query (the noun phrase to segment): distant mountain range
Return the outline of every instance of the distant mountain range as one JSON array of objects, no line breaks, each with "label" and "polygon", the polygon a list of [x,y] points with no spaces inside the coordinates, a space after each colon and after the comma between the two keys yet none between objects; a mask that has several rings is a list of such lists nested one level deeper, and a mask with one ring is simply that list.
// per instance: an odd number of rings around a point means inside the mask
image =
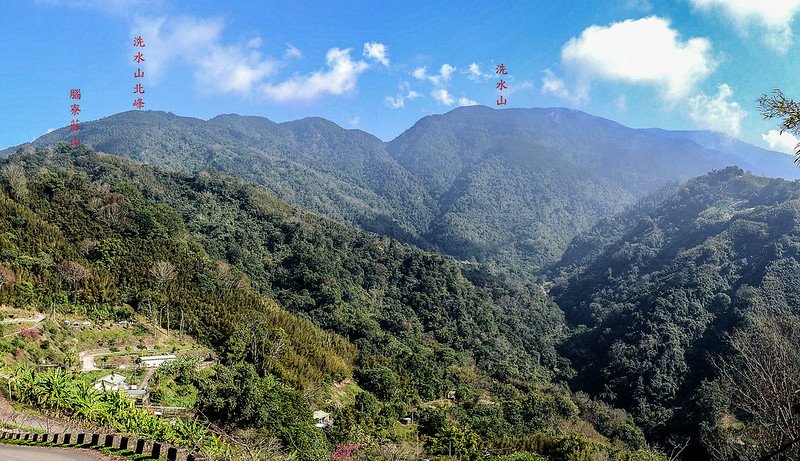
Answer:
[{"label": "distant mountain range", "polygon": [[[282,199],[340,221],[466,260],[473,260],[528,274],[558,261],[572,238],[604,218],[618,213],[642,197],[666,185],[734,164],[756,174],[794,179],[800,178],[790,156],[762,149],[712,132],[679,132],[656,129],[634,129],[578,111],[558,108],[496,110],[483,106],[462,107],[444,114],[425,117],[388,144],[362,130],[347,130],[319,117],[277,124],[265,118],[222,114],[207,121],[161,112],[127,112],[82,124],[81,139],[96,149],[178,171],[219,170],[264,185]],[[33,146],[46,146],[70,139],[67,127],[35,139]],[[5,156],[17,150],[13,148],[2,152]]]},{"label": "distant mountain range", "polygon": [[[464,415],[486,438],[561,427],[595,427],[602,437],[639,448],[646,440],[664,446],[685,439],[683,459],[719,459],[718,450],[751,451],[757,455],[722,459],[759,459],[786,442],[763,436],[778,427],[768,410],[745,408],[735,397],[735,381],[720,372],[719,363],[738,357],[731,337],[755,338],[757,327],[800,316],[800,183],[767,175],[798,179],[792,158],[713,133],[634,129],[577,111],[562,109],[497,110],[472,106],[425,118],[389,143],[316,117],[279,124],[262,118],[225,115],[205,121],[157,112],[128,112],[83,125],[84,142],[106,152],[194,174],[169,172],[82,148],[31,149],[0,163],[1,257],[47,303],[64,285],[55,261],[71,259],[99,273],[90,285],[73,289],[75,302],[143,305],[152,288],[149,268],[154,260],[166,258],[183,272],[174,296],[201,340],[298,384],[349,376],[384,402],[431,401],[454,392]],[[234,335],[241,318],[264,309],[248,308],[240,296],[266,296],[289,312],[273,311],[295,355],[276,363],[248,350],[246,337]],[[266,186],[283,199],[344,222],[481,264],[459,263],[388,238],[369,235],[284,203],[262,188],[207,169],[220,170]],[[613,411],[578,394],[559,400],[536,389],[556,382],[631,413]],[[798,350],[797,328],[774,327],[775,342]],[[767,385],[774,370],[795,375],[794,360],[779,357],[766,368]],[[31,289],[20,287],[2,294],[16,303],[30,303]],[[34,141],[46,147],[66,139],[66,128]],[[480,403],[487,392],[498,399],[495,420]],[[319,355],[329,332],[340,334],[330,355]],[[786,459],[798,459],[800,447],[793,447]],[[548,411],[559,418],[535,422]],[[264,336],[253,328],[250,339]],[[797,403],[792,390],[788,408]]]}]

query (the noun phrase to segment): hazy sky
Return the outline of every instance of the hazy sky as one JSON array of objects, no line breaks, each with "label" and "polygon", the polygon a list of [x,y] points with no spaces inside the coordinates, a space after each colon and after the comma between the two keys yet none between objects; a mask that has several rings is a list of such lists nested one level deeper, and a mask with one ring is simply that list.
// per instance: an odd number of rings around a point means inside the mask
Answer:
[{"label": "hazy sky", "polygon": [[[777,136],[775,123],[763,121],[756,110],[756,98],[777,86],[800,99],[799,41],[792,31],[800,9],[800,0],[763,0],[471,1],[237,1],[9,0],[3,2],[2,55],[0,97],[3,103],[0,148],[29,141],[51,129],[70,124],[70,88],[81,88],[79,120],[91,120],[131,109],[134,98],[141,96],[146,108],[207,119],[221,113],[260,115],[280,122],[314,115],[325,117],[347,128],[361,128],[388,141],[423,116],[475,103],[497,108],[496,65],[506,65],[506,107],[568,106],[639,128],[655,126],[671,129],[711,129],[728,132],[754,144],[788,151],[795,140]],[[134,84],[143,83],[144,95],[133,95]],[[138,65],[132,58],[140,50],[146,60]],[[145,48],[132,46],[136,36],[143,37]],[[138,66],[146,73],[140,80],[132,77]]]}]

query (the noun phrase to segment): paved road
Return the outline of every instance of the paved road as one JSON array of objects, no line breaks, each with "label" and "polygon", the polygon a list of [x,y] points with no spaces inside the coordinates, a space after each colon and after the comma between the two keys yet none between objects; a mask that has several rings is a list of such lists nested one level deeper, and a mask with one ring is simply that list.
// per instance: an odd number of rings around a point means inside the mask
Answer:
[{"label": "paved road", "polygon": [[29,446],[23,446],[0,444],[0,458],[4,461],[107,461],[118,461],[122,458],[113,457],[88,449],[52,448]]}]

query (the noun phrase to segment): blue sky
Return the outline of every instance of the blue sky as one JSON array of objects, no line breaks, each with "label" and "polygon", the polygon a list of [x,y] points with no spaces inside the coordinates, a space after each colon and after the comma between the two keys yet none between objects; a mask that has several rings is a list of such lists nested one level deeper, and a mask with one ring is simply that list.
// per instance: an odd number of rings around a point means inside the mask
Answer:
[{"label": "blue sky", "polygon": [[[497,107],[496,66],[502,62],[508,70],[504,95],[510,107],[569,106],[631,126],[676,129],[711,129],[727,132],[755,144],[788,152],[796,141],[787,135],[777,137],[775,122],[763,121],[756,110],[756,98],[778,86],[791,96],[800,97],[799,38],[792,33],[800,8],[800,0],[755,0],[475,1],[314,1],[270,2],[71,0],[8,1],[3,3],[2,54],[0,97],[3,102],[0,148],[23,143],[71,122],[69,89],[81,88],[81,120],[87,121],[132,109],[134,83],[143,82],[145,108],[207,119],[221,113],[260,115],[278,122],[319,115],[348,128],[360,128],[389,141],[423,116],[474,103]],[[134,80],[133,54],[142,50],[144,78]],[[132,47],[135,36],[143,36],[145,48]]]}]

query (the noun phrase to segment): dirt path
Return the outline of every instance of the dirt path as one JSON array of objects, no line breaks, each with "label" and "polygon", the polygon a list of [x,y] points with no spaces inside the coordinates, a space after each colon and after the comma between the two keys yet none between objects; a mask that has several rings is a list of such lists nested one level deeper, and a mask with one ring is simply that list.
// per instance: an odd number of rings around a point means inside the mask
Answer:
[{"label": "dirt path", "polygon": [[138,389],[145,390],[147,390],[147,387],[149,383],[149,381],[155,372],[157,368],[149,368],[143,380],[139,385]]},{"label": "dirt path", "polygon": [[95,363],[95,358],[99,356],[107,355],[111,353],[110,349],[95,349],[83,351],[78,354],[78,359],[81,366],[81,370],[82,372],[98,370],[98,368]]},{"label": "dirt path", "polygon": [[34,317],[25,318],[21,318],[5,319],[0,321],[0,324],[9,324],[28,323],[32,323],[37,324],[42,322],[46,318],[46,314],[39,314]]},{"label": "dirt path", "polygon": [[22,446],[6,444],[0,443],[0,459],[7,461],[29,461],[33,460],[38,461],[117,461],[123,458],[109,456],[90,449],[58,448],[50,447]]}]

